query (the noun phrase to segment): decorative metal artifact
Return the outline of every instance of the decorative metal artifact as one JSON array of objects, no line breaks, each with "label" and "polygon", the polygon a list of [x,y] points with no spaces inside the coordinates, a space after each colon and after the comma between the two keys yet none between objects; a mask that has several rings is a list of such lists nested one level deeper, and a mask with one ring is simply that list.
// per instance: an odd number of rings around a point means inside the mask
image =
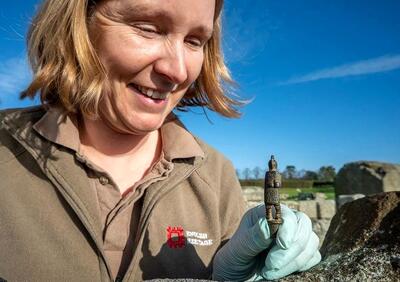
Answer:
[{"label": "decorative metal artifact", "polygon": [[[281,211],[279,195],[279,189],[281,186],[281,176],[277,169],[278,165],[273,154],[268,163],[269,170],[266,172],[264,184],[264,200],[266,212],[266,217],[269,227],[271,233],[271,237],[275,237],[278,230],[279,226],[283,221],[281,215]],[[273,206],[275,210],[275,216],[274,218],[272,210]]]}]

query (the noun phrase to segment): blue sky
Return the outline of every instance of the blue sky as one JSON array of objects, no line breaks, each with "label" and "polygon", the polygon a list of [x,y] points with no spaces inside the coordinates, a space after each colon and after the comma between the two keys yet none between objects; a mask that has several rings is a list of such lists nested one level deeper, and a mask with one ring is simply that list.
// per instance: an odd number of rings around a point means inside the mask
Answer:
[{"label": "blue sky", "polygon": [[[371,160],[400,163],[400,1],[354,0],[319,1],[315,0],[291,1],[254,0],[250,2],[241,0],[225,0],[224,23],[224,53],[232,74],[240,86],[238,94],[253,101],[242,110],[243,118],[230,120],[208,112],[211,124],[198,108],[191,113],[178,114],[190,130],[226,155],[238,169],[259,166],[264,168],[269,154],[275,154],[282,169],[287,165],[295,165],[297,169],[315,170],[324,165],[332,165],[339,169],[344,163],[360,160]],[[33,102],[18,100],[18,93],[28,83],[30,76],[25,60],[25,33],[35,6],[40,1],[26,0],[17,0],[4,2],[0,8],[0,108],[23,107]]]}]

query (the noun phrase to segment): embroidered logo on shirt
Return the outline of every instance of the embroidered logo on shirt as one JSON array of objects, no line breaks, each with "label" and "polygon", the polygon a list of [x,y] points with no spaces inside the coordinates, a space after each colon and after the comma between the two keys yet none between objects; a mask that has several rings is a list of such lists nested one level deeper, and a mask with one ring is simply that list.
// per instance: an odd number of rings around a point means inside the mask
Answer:
[{"label": "embroidered logo on shirt", "polygon": [[213,239],[209,239],[207,233],[202,233],[194,231],[186,231],[180,226],[176,226],[174,227],[168,226],[166,230],[167,232],[167,245],[171,248],[181,248],[185,247],[186,241],[192,245],[205,246],[211,246],[213,243]]},{"label": "embroidered logo on shirt", "polygon": [[168,226],[167,231],[167,243],[170,248],[181,248],[185,246],[185,242],[184,231],[182,227],[178,226],[179,227],[174,227]]},{"label": "embroidered logo on shirt", "polygon": [[205,246],[209,246],[213,244],[213,239],[209,239],[207,233],[202,233],[194,231],[186,231],[186,233],[187,241],[193,245]]}]

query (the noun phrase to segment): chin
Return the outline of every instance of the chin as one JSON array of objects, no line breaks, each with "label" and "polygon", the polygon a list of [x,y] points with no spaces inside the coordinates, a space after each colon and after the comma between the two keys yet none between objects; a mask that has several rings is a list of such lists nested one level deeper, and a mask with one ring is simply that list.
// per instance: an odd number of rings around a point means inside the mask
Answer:
[{"label": "chin", "polygon": [[129,122],[126,127],[128,127],[129,131],[130,132],[134,134],[144,134],[152,132],[159,129],[163,124],[164,120],[165,119],[136,119],[133,121]]}]

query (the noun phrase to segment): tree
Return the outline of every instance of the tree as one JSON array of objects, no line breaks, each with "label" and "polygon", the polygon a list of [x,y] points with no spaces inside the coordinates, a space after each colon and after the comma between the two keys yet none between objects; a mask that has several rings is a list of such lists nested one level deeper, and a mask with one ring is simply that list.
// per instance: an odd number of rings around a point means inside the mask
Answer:
[{"label": "tree", "polygon": [[253,175],[255,179],[260,179],[263,173],[263,170],[259,167],[258,166],[254,168],[252,172],[253,172]]},{"label": "tree", "polygon": [[318,174],[318,180],[323,181],[334,181],[334,179],[336,176],[336,172],[334,167],[332,166],[323,166],[319,169]]},{"label": "tree", "polygon": [[249,168],[245,168],[243,171],[243,175],[244,179],[248,180],[249,178],[250,180],[251,170]]},{"label": "tree", "polygon": [[304,173],[303,177],[302,178],[306,180],[318,180],[318,173],[317,173],[314,171],[306,170]]},{"label": "tree", "polygon": [[301,179],[303,179],[306,172],[306,170],[302,169],[299,171],[297,171],[296,176],[296,178]]},{"label": "tree", "polygon": [[293,165],[288,165],[284,171],[283,174],[286,179],[294,179],[296,175],[296,167]]}]

